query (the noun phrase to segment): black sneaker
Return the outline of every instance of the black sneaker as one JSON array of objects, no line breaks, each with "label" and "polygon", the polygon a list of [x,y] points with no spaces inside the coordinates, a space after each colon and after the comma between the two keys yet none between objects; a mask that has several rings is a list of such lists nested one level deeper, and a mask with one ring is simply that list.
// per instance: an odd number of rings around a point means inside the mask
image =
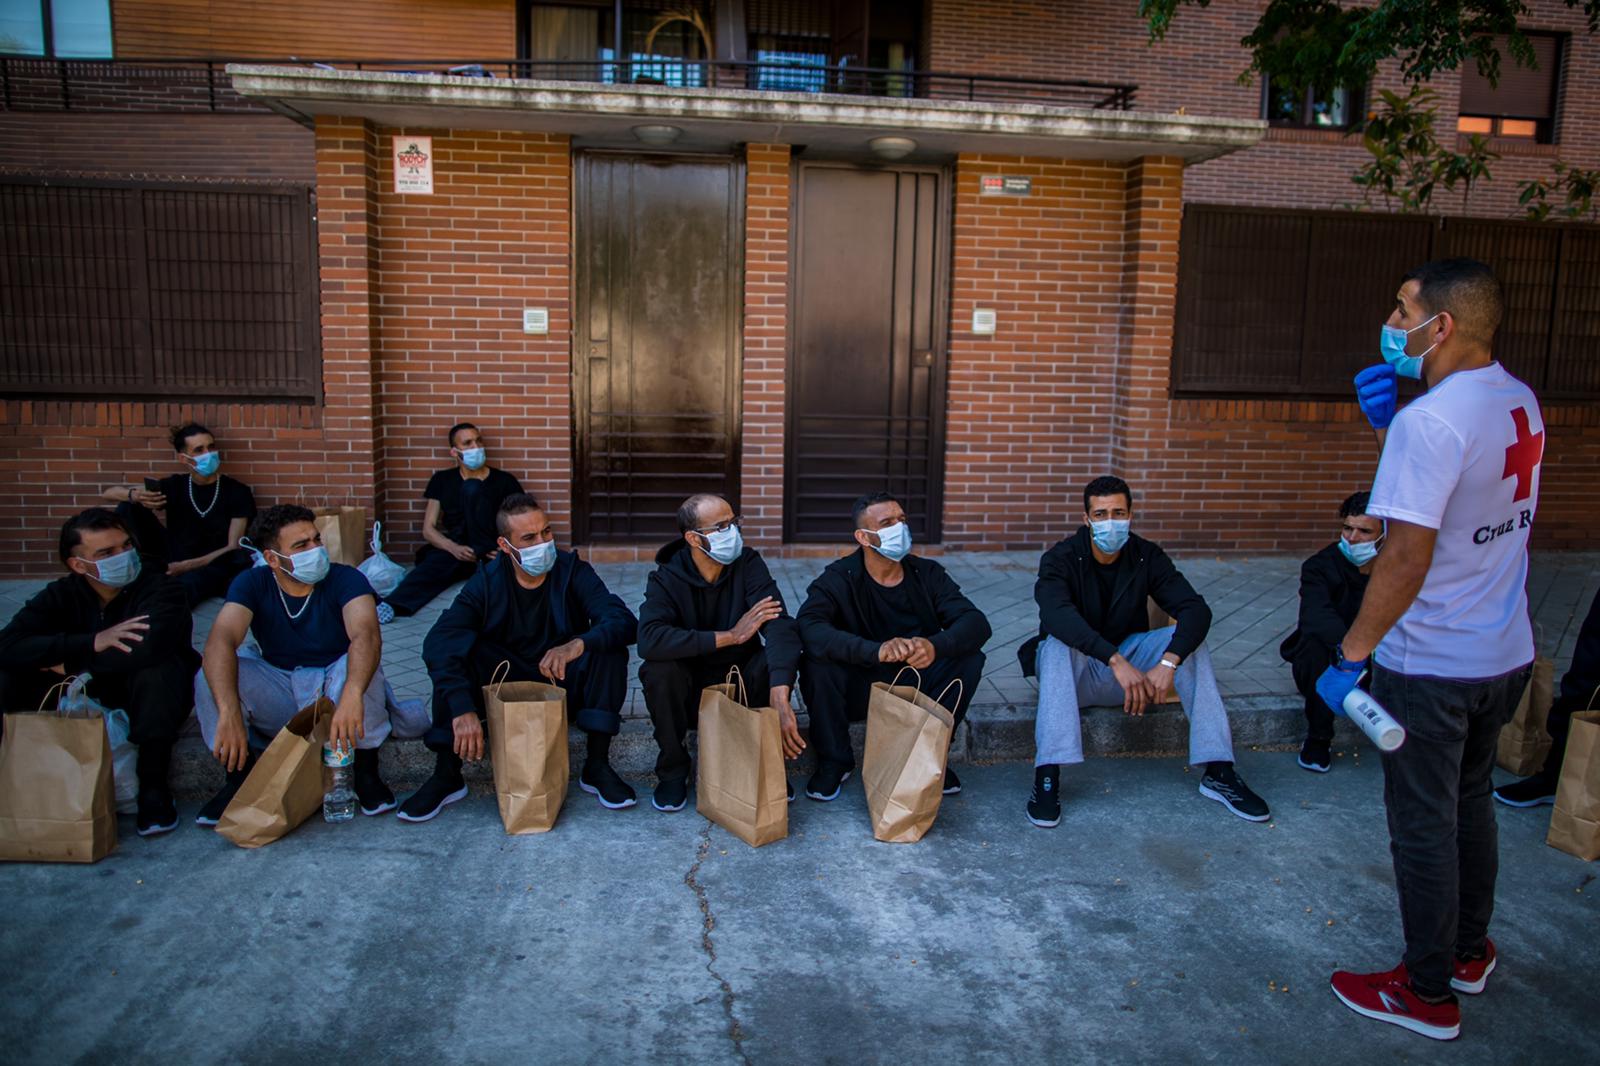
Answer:
[{"label": "black sneaker", "polygon": [[655,788],[652,799],[652,804],[657,811],[670,812],[680,811],[686,806],[688,793],[687,776],[679,778],[661,780]]},{"label": "black sneaker", "polygon": [[636,805],[636,793],[607,762],[591,762],[586,760],[579,777],[579,786],[582,791],[596,796],[600,804],[607,809],[616,810],[625,809]]},{"label": "black sneaker", "polygon": [[1224,763],[1206,771],[1199,786],[1200,794],[1221,803],[1237,817],[1254,822],[1267,821],[1270,817],[1270,810],[1267,804],[1242,781],[1232,763]]},{"label": "black sneaker", "polygon": [[1330,742],[1307,737],[1297,758],[1298,765],[1305,770],[1318,773],[1328,773],[1331,768],[1331,759]]},{"label": "black sneaker", "polygon": [[394,794],[383,781],[379,773],[378,748],[364,749],[356,748],[354,762],[353,785],[362,813],[367,816],[376,816],[395,809],[398,805]]},{"label": "black sneaker", "polygon": [[452,774],[437,767],[434,774],[400,806],[397,812],[397,818],[404,821],[418,823],[430,820],[440,813],[443,807],[465,798],[468,793],[465,783],[458,770]]},{"label": "black sneaker", "polygon": [[196,825],[205,828],[213,828],[218,824],[227,807],[248,776],[251,766],[247,765],[243,770],[227,772],[224,785],[198,812],[195,821]]},{"label": "black sneaker", "polygon": [[1518,808],[1527,808],[1542,805],[1550,805],[1554,803],[1558,780],[1557,776],[1547,776],[1543,774],[1537,774],[1531,777],[1493,789],[1494,799],[1505,805]]},{"label": "black sneaker", "polygon": [[1052,828],[1058,826],[1061,818],[1061,806],[1059,798],[1059,767],[1052,765],[1036,767],[1033,790],[1026,807],[1027,817],[1033,825],[1043,828]]},{"label": "black sneaker", "polygon": [[796,795],[792,785],[792,784],[786,781],[787,802],[791,804],[795,801]]},{"label": "black sneaker", "polygon": [[171,793],[163,789],[146,789],[140,791],[137,797],[137,833],[141,836],[153,836],[173,831],[178,826],[178,815]]},{"label": "black sneaker", "polygon": [[806,795],[813,800],[823,802],[833,801],[838,797],[843,783],[851,777],[851,768],[831,765],[820,765],[810,778],[806,787]]},{"label": "black sneaker", "polygon": [[944,776],[944,780],[942,794],[947,796],[952,795],[959,794],[962,790],[961,782],[953,770],[947,766]]}]

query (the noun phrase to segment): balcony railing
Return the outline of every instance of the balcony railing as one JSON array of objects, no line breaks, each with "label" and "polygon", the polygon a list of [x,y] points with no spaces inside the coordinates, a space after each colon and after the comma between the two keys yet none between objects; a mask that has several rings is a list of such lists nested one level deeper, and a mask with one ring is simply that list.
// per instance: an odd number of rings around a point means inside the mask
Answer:
[{"label": "balcony railing", "polygon": [[511,60],[396,60],[230,58],[90,60],[0,56],[0,108],[11,111],[129,112],[146,111],[249,113],[267,111],[263,105],[235,94],[225,68],[230,63],[288,64],[319,68],[459,76],[466,78],[519,78],[630,86],[642,85],[844,95],[866,97],[1036,104],[1061,107],[1122,110],[1132,108],[1136,86],[1127,84],[823,65],[798,56],[794,61],[689,61],[669,57],[636,55],[625,60],[567,61]]}]

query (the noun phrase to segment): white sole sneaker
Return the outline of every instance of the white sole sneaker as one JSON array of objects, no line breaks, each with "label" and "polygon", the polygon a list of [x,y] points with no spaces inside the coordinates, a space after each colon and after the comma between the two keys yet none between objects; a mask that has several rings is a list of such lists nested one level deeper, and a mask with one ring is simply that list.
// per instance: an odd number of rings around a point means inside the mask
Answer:
[{"label": "white sole sneaker", "polygon": [[168,824],[151,826],[146,828],[137,828],[136,832],[139,837],[146,837],[160,835],[176,830],[181,820],[176,818]]},{"label": "white sole sneaker", "polygon": [[1481,977],[1475,982],[1464,981],[1453,977],[1451,981],[1451,988],[1458,992],[1473,995],[1482,993],[1486,986],[1488,976],[1492,974],[1497,966],[1497,957],[1490,960]]},{"label": "white sole sneaker", "polygon": [[1059,815],[1053,820],[1048,821],[1039,819],[1035,817],[1031,814],[1027,814],[1028,821],[1033,825],[1040,828],[1055,828],[1060,824],[1061,818]]},{"label": "white sole sneaker", "polygon": [[1220,803],[1231,813],[1241,819],[1258,823],[1268,821],[1271,817],[1270,812],[1262,815],[1252,815],[1241,811],[1237,808],[1225,797],[1202,783],[1199,787],[1199,794]]},{"label": "white sole sneaker", "polygon": [[840,779],[839,785],[829,794],[823,794],[812,791],[808,784],[806,791],[807,798],[821,802],[830,802],[837,799],[845,783],[850,779],[852,771],[845,771]]},{"label": "white sole sneaker", "polygon": [[466,797],[469,789],[464,784],[461,788],[445,796],[437,806],[426,814],[417,816],[410,815],[402,811],[396,815],[399,820],[415,823],[427,822],[437,816],[443,808]]},{"label": "white sole sneaker", "polygon": [[1525,809],[1546,805],[1555,805],[1555,794],[1541,796],[1531,800],[1519,801],[1508,800],[1501,795],[1498,790],[1493,793],[1495,801],[1501,804],[1512,808]]},{"label": "white sole sneaker", "polygon": [[1335,988],[1331,990],[1341,1002],[1353,1011],[1367,1018],[1393,1024],[1429,1038],[1441,1041],[1446,1041],[1458,1038],[1460,1034],[1460,1024],[1447,1028],[1428,1025],[1402,1015],[1368,1009],[1353,1003]]},{"label": "white sole sneaker", "polygon": [[1325,774],[1331,771],[1331,763],[1328,765],[1319,765],[1307,762],[1301,757],[1297,755],[1297,765],[1301,768],[1311,772]]},{"label": "white sole sneaker", "polygon": [[620,810],[630,808],[637,804],[637,798],[632,798],[620,803],[613,803],[605,799],[596,787],[588,784],[580,779],[578,783],[580,790],[594,796],[602,807],[612,810]]}]

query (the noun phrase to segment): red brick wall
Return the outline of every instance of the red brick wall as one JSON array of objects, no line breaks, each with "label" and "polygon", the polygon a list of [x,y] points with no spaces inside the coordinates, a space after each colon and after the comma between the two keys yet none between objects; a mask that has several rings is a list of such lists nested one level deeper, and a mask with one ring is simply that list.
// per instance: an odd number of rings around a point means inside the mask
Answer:
[{"label": "red brick wall", "polygon": [[[542,134],[387,128],[378,130],[371,218],[374,235],[371,296],[381,513],[399,556],[420,543],[421,495],[430,473],[451,464],[444,430],[457,421],[474,421],[485,435],[491,463],[515,475],[546,506],[565,544],[570,530],[570,154],[566,137]],[[433,135],[435,194],[402,196],[393,192],[391,136],[399,133]],[[549,334],[524,334],[521,313],[529,306],[549,309]]]},{"label": "red brick wall", "polygon": [[[1112,394],[1124,303],[1123,250],[1125,168],[1119,165],[963,154],[956,167],[943,543],[970,548],[1031,547],[1051,543],[1082,506],[1072,500],[1086,480],[1109,469],[1118,414]],[[979,176],[988,172],[1030,176],[1034,195],[1024,198],[979,196]],[[979,307],[996,310],[999,325],[992,336],[971,333],[972,312]]]},{"label": "red brick wall", "polygon": [[748,145],[746,154],[745,265],[743,340],[743,393],[740,509],[746,520],[745,536],[759,547],[779,544],[782,538],[790,197],[790,153],[788,145]]},{"label": "red brick wall", "polygon": [[114,47],[116,55],[140,58],[228,56],[347,58],[507,58],[515,55],[515,8],[513,0],[343,0],[332,4],[314,0],[275,0],[269,3],[204,3],[193,0],[116,0],[114,7]]}]

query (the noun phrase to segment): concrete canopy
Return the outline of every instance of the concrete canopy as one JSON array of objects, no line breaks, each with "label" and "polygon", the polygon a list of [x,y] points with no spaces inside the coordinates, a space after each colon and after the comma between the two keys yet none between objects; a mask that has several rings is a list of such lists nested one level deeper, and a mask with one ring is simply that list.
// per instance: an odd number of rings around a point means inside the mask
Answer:
[{"label": "concrete canopy", "polygon": [[1121,162],[1158,154],[1196,163],[1255,145],[1267,127],[1260,121],[1121,110],[1098,110],[1041,105],[637,85],[616,85],[525,79],[500,79],[232,63],[227,69],[237,92],[303,122],[319,115],[361,117],[391,127],[506,129],[568,134],[581,146],[638,146],[633,126],[666,123],[684,131],[673,150],[722,149],[741,143],[788,143],[837,155],[871,155],[866,142],[883,135],[909,137],[918,144],[911,161],[974,153]]}]

